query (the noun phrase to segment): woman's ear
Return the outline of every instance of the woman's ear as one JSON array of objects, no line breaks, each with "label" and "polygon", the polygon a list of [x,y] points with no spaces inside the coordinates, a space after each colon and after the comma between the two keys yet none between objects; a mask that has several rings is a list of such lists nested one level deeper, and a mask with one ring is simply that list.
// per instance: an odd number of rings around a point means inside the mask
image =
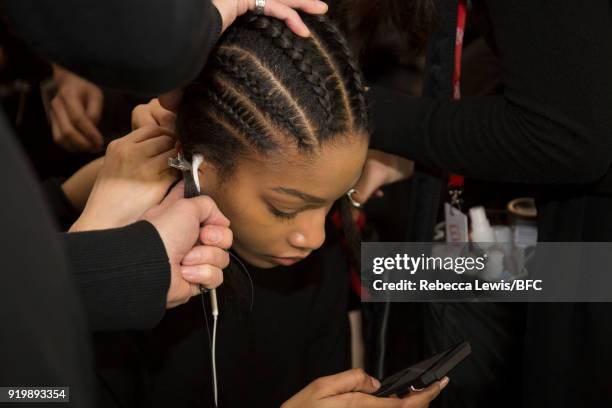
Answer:
[{"label": "woman's ear", "polygon": [[218,185],[218,173],[215,166],[211,163],[204,159],[198,169],[200,186],[200,189],[203,194],[211,195],[217,189]]}]

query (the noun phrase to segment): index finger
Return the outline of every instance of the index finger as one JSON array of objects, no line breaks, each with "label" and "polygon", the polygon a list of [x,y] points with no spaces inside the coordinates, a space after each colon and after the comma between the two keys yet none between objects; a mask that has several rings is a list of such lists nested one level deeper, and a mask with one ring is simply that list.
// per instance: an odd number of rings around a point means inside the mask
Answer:
[{"label": "index finger", "polygon": [[184,198],[184,181],[181,180],[175,185],[173,187],[170,191],[166,196],[160,205],[161,207],[165,208],[169,206],[180,199]]},{"label": "index finger", "polygon": [[160,99],[154,98],[146,104],[142,104],[135,107],[132,112],[132,129],[137,129],[141,127],[152,125],[159,126],[173,130],[176,117],[175,113],[160,104],[160,100],[162,97],[160,95]]},{"label": "index finger", "polygon": [[290,7],[277,0],[267,0],[264,9],[264,14],[278,19],[284,21],[288,28],[296,34],[302,37],[307,37],[310,35],[310,31],[296,11]]},{"label": "index finger", "polygon": [[94,144],[97,149],[103,145],[103,139],[102,135],[93,122],[87,115],[84,107],[79,99],[75,97],[63,96],[62,98],[68,115],[76,128]]},{"label": "index finger", "polygon": [[101,119],[103,107],[103,102],[104,98],[102,92],[98,89],[92,91],[87,93],[85,97],[85,104],[86,114],[94,123],[98,123]]},{"label": "index finger", "polygon": [[312,14],[325,14],[328,10],[328,6],[325,2],[317,0],[277,0],[294,9],[299,9],[307,13]]},{"label": "index finger", "polygon": [[380,384],[377,380],[370,376],[363,370],[358,368],[345,371],[337,374],[319,378],[313,383],[317,390],[317,396],[320,398],[328,397],[356,391],[369,392],[374,392],[379,388]]},{"label": "index finger", "polygon": [[162,135],[166,135],[175,138],[175,134],[172,130],[153,125],[149,125],[137,129],[124,136],[124,139],[133,143],[139,143]]},{"label": "index finger", "polygon": [[51,114],[56,120],[58,140],[55,141],[69,146],[71,151],[92,151],[95,147],[92,142],[75,129],[69,117],[62,99],[55,97],[52,102],[52,109]]},{"label": "index finger", "polygon": [[321,1],[303,0],[267,0],[264,9],[264,14],[284,21],[288,28],[296,34],[303,37],[308,37],[311,33],[295,9],[299,9],[310,14],[323,14],[327,12],[328,8],[327,4]]}]

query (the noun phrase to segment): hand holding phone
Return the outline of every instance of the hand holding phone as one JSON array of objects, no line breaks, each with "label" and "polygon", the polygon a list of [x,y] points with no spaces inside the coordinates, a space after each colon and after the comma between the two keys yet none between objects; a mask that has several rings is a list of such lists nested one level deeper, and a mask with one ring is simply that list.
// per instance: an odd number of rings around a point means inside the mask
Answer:
[{"label": "hand holding phone", "polygon": [[392,375],[383,380],[381,386],[373,395],[383,397],[394,395],[400,396],[410,391],[412,389],[422,389],[439,380],[446,376],[451,370],[467,357],[471,352],[471,347],[468,342],[464,342],[457,345],[416,364]]}]

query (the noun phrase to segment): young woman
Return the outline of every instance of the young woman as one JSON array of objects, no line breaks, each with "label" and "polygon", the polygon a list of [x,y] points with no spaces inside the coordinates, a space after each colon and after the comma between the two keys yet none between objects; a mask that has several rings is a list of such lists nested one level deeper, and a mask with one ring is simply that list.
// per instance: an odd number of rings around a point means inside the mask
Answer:
[{"label": "young woman", "polygon": [[[337,237],[326,225],[327,215],[338,199],[343,198],[359,179],[368,150],[368,119],[362,80],[343,37],[326,18],[302,16],[312,35],[304,39],[291,32],[283,23],[266,17],[249,15],[228,29],[199,78],[185,89],[176,117],[176,130],[184,156],[190,161],[197,153],[205,158],[198,170],[202,194],[210,195],[230,221],[234,235],[233,254],[244,263],[254,282],[254,310],[244,309],[242,300],[227,292],[240,292],[240,288],[227,284],[219,288],[221,314],[217,338],[217,365],[220,406],[278,406],[316,378],[348,369],[347,282],[346,267]],[[131,396],[121,395],[113,384],[118,378],[111,361],[101,359],[100,376],[116,399],[130,405],[189,407],[212,405],[210,342],[202,299],[196,298],[183,306],[169,311],[153,332],[142,334],[134,344],[132,359],[121,358],[120,364],[136,369],[138,388]],[[361,402],[379,406],[421,406],[429,402],[412,396],[403,401],[366,398]],[[192,268],[185,259],[184,273],[194,278],[209,272],[204,268]],[[289,401],[286,406],[309,406],[310,397]],[[234,268],[226,271],[226,281],[234,281],[242,273]],[[428,395],[432,398],[441,385],[435,384]]]}]

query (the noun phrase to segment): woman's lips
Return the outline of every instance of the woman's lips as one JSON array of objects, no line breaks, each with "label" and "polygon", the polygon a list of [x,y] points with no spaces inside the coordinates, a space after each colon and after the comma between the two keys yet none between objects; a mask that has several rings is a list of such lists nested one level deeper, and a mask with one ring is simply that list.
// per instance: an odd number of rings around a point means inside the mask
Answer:
[{"label": "woman's lips", "polygon": [[304,259],[304,257],[277,257],[271,256],[270,258],[274,263],[285,266],[289,266],[294,264]]}]

